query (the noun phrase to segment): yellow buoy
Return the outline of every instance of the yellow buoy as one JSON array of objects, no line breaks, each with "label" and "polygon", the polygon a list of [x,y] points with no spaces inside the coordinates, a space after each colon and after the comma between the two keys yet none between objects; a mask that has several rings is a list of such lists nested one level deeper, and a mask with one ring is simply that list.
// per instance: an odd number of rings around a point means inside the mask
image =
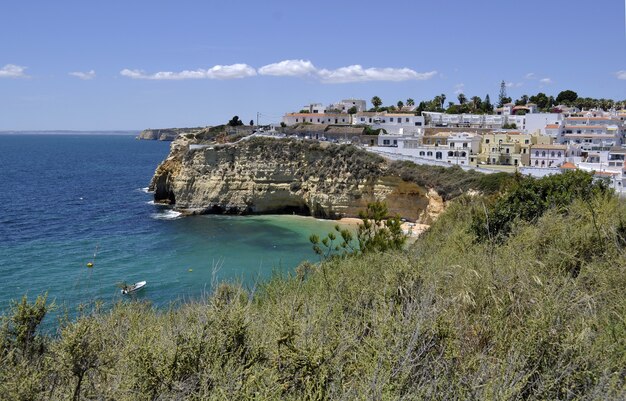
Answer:
[{"label": "yellow buoy", "polygon": [[194,270],[190,268],[190,269],[187,270],[190,272],[192,272]]},{"label": "yellow buoy", "polygon": [[87,265],[88,268],[92,268],[93,267],[93,263],[92,262],[88,262]]}]

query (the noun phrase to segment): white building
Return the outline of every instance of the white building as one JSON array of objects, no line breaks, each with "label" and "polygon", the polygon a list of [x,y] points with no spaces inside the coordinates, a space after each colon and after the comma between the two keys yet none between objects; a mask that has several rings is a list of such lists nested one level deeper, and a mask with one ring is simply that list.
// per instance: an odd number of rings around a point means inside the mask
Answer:
[{"label": "white building", "polygon": [[[539,131],[541,135],[549,135],[546,129],[549,126],[559,125],[563,119],[563,115],[559,113],[535,113],[531,114],[527,114],[523,116],[524,118],[523,124],[527,133],[534,133]],[[556,138],[556,134],[554,137]]]},{"label": "white building", "polygon": [[431,138],[404,137],[397,140],[398,145],[394,152],[400,154],[451,164],[466,165],[470,165],[470,157],[479,153],[480,149],[481,137],[475,134],[462,132],[458,133],[437,134]]},{"label": "white building", "polygon": [[408,113],[367,112],[359,112],[354,115],[352,123],[356,125],[367,125],[374,129],[384,129],[389,135],[404,136],[415,136],[423,134],[424,121],[424,117]]},{"label": "white building", "polygon": [[517,130],[525,130],[525,116],[509,115],[468,114],[450,114],[438,112],[429,112],[423,111],[422,113],[425,117],[429,127],[448,127],[477,128],[500,129],[506,124],[515,124]]},{"label": "white building", "polygon": [[301,123],[318,124],[348,125],[352,123],[352,116],[346,113],[287,113],[283,118],[283,122],[288,126],[289,126]]},{"label": "white building", "polygon": [[535,145],[531,145],[530,150],[530,167],[558,167],[565,163],[568,153],[567,145],[555,144],[537,144]]},{"label": "white building", "polygon": [[619,146],[623,143],[624,133],[623,121],[616,117],[565,117],[559,128],[558,142],[565,144],[580,144],[582,151],[607,151],[613,147]]},{"label": "white building", "polygon": [[357,112],[361,112],[366,111],[366,101],[361,99],[344,99],[339,102],[329,105],[326,111],[340,111],[346,113],[353,107],[355,107]]}]

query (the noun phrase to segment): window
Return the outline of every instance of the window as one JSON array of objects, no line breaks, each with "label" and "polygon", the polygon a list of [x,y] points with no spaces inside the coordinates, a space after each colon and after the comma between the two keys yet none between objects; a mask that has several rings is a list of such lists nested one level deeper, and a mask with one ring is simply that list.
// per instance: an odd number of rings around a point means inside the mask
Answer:
[{"label": "window", "polygon": [[450,148],[454,148],[454,143],[450,143]]},{"label": "window", "polygon": [[420,151],[419,154],[420,156],[424,156],[425,154],[425,152],[424,151]]},{"label": "window", "polygon": [[383,144],[385,145],[389,145],[390,143],[390,141],[388,140],[383,140]]},{"label": "window", "polygon": [[396,145],[397,145],[397,140],[393,140],[393,144]]},{"label": "window", "polygon": [[553,150],[551,153],[551,157],[555,157],[555,153]]},{"label": "window", "polygon": [[369,118],[369,123],[372,123],[372,118]]},{"label": "window", "polygon": [[432,156],[432,152],[430,151],[428,151],[427,154],[427,156]]},{"label": "window", "polygon": [[442,159],[442,152],[436,152],[436,156],[435,154],[436,159]]},{"label": "window", "polygon": [[392,117],[388,119],[390,120],[388,121],[393,122],[394,120],[394,118]]},{"label": "window", "polygon": [[509,154],[510,150],[509,148],[506,148],[506,153]]},{"label": "window", "polygon": [[408,123],[409,122],[409,118],[406,118],[405,121],[406,122]]},{"label": "window", "polygon": [[546,156],[546,152],[544,151],[542,151],[542,157],[545,157]]},{"label": "window", "polygon": [[313,122],[313,120],[314,119],[310,118],[310,122]]},{"label": "window", "polygon": [[538,166],[538,160],[535,160],[535,164],[534,162],[535,166]]},{"label": "window", "polygon": [[461,157],[466,157],[466,152],[461,152]]},{"label": "window", "polygon": [[529,140],[527,138],[524,142],[525,144],[529,144]]},{"label": "window", "polygon": [[319,117],[317,120],[318,124],[320,121]]},{"label": "window", "polygon": [[415,126],[420,126],[423,124],[420,122],[415,122]]},{"label": "window", "polygon": [[463,148],[467,148],[468,146],[468,145],[465,141],[462,146]]},{"label": "window", "polygon": [[365,121],[365,118],[361,117],[360,121],[361,119],[361,122],[363,122]]},{"label": "window", "polygon": [[485,143],[488,144],[490,143],[490,140],[489,139],[485,139]]},{"label": "window", "polygon": [[298,118],[297,117],[295,121],[298,122]]},{"label": "window", "polygon": [[454,153],[455,152],[449,151],[448,153],[448,157],[452,157]]},{"label": "window", "polygon": [[558,157],[561,157],[561,153],[560,150],[557,154]]}]

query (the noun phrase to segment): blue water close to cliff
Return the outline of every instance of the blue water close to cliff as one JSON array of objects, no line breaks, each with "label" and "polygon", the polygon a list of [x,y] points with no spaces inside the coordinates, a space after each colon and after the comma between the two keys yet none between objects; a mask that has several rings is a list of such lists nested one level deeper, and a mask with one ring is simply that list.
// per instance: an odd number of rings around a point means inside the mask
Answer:
[{"label": "blue water close to cliff", "polygon": [[[149,285],[136,296],[161,307],[176,301],[196,299],[209,292],[216,281],[240,281],[249,286],[269,277],[273,271],[290,272],[303,260],[316,260],[307,238],[313,232],[321,234],[331,230],[334,223],[293,216],[254,216],[250,217],[198,216],[179,218],[168,208],[152,204],[152,195],[145,192],[156,166],[168,154],[169,142],[139,141],[128,135],[61,135],[14,135],[0,135],[0,170],[2,174],[2,200],[0,204],[0,313],[6,312],[11,300],[26,294],[31,298],[46,291],[61,309],[73,311],[79,304],[102,300],[108,305],[122,298],[116,283],[147,280]],[[93,269],[86,268],[86,263],[92,261],[96,246],[98,250]]]}]

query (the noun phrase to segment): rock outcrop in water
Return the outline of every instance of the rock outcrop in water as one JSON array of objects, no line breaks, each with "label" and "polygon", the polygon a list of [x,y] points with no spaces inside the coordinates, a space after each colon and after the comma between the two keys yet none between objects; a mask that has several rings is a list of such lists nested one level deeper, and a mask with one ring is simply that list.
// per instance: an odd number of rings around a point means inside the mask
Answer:
[{"label": "rock outcrop in water", "polygon": [[385,201],[392,213],[397,213],[408,220],[430,222],[432,213],[425,212],[432,198],[434,202],[442,199],[413,183],[404,181],[397,176],[386,174],[387,162],[380,157],[351,146],[297,140],[264,138],[252,138],[229,144],[198,144],[198,138],[191,135],[183,135],[173,142],[169,156],[158,167],[150,185],[155,194],[155,202],[171,204],[178,210],[188,213],[217,213],[240,214],[293,213],[326,218],[353,217],[369,203],[375,200]]}]

